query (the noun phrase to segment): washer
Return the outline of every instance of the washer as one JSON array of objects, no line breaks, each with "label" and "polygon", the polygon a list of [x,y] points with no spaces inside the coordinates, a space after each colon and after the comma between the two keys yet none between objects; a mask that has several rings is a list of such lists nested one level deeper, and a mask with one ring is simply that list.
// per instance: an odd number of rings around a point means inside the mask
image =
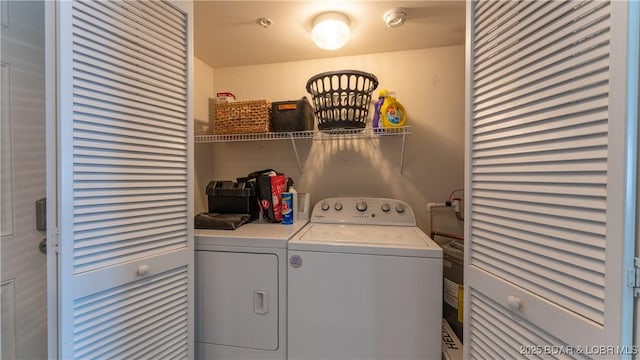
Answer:
[{"label": "washer", "polygon": [[407,203],[395,199],[342,197],[323,200],[314,207],[310,222],[288,242],[288,359],[441,359],[442,293],[443,252],[441,248],[416,226],[414,213]]},{"label": "washer", "polygon": [[308,220],[299,220],[290,225],[256,222],[244,225],[235,230],[195,230],[195,285],[196,299],[195,322],[196,326],[195,337],[196,359],[286,359],[286,309],[287,241],[306,224]]}]

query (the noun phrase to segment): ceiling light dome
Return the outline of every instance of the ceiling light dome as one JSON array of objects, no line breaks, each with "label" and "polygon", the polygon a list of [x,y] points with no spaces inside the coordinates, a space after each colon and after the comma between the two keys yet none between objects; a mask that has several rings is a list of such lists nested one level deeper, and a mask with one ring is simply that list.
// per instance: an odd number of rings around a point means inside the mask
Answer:
[{"label": "ceiling light dome", "polygon": [[349,40],[351,32],[349,24],[349,19],[343,14],[336,12],[327,12],[316,17],[313,22],[313,27],[311,32],[311,36],[315,44],[319,47],[326,50],[335,50],[344,46]]}]

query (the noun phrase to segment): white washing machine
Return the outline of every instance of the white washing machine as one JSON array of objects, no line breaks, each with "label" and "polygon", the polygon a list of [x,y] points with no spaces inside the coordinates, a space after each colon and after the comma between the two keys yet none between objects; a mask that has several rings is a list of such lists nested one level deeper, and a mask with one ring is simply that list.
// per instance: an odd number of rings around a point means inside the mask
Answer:
[{"label": "white washing machine", "polygon": [[286,359],[286,303],[287,241],[306,224],[308,220],[300,220],[291,225],[256,222],[244,225],[235,230],[195,230],[195,286],[196,298],[195,325],[195,350],[197,359]]},{"label": "white washing machine", "polygon": [[316,204],[309,223],[288,242],[288,359],[395,359],[441,359],[442,293],[442,279],[443,253],[440,247],[416,226],[414,213],[407,203],[394,199],[342,197],[326,199]]}]

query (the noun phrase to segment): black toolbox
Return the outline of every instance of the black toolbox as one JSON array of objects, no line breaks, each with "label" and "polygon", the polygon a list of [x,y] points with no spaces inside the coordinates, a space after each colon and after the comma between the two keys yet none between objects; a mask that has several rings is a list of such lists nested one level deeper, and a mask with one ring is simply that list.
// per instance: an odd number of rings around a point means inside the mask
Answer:
[{"label": "black toolbox", "polygon": [[306,97],[299,99],[300,100],[272,102],[272,132],[284,132],[299,131],[314,130],[314,112],[310,103]]},{"label": "black toolbox", "polygon": [[250,222],[259,218],[259,205],[257,199],[255,185],[253,182],[239,182],[214,180],[209,182],[206,188],[206,193],[208,197],[208,209],[209,213],[231,214],[250,214]]}]

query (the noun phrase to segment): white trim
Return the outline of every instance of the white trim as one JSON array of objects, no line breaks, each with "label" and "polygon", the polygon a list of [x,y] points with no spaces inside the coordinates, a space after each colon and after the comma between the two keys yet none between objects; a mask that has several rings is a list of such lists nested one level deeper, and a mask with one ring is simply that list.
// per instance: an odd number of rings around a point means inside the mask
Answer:
[{"label": "white trim", "polygon": [[[471,191],[472,179],[471,175],[472,166],[471,159],[472,129],[472,83],[473,79],[472,74],[472,59],[473,57],[472,36],[474,29],[472,2],[467,0],[466,5],[466,12],[465,57],[465,141],[464,188],[468,190],[464,194],[464,217],[466,220],[464,228],[464,239],[471,239],[471,231],[472,213],[473,205],[471,201]],[[464,263],[465,273],[470,261],[470,241],[464,241]],[[468,281],[465,281],[463,296],[463,304],[470,304],[470,291],[467,285]],[[470,340],[463,342],[463,354],[470,354]],[[463,326],[463,338],[470,339],[470,326]],[[463,310],[463,323],[468,325],[470,319],[469,312]]]},{"label": "white trim", "polygon": [[[613,1],[611,5],[611,26],[609,116],[609,138],[618,140],[609,142],[608,159],[619,159],[619,161],[608,161],[609,188],[607,190],[607,246],[606,250],[607,270],[605,279],[607,296],[605,300],[605,310],[619,325],[618,329],[605,326],[612,339],[616,338],[620,341],[619,345],[632,345],[633,332],[624,330],[633,329],[633,289],[627,286],[627,269],[633,267],[634,261],[635,223],[637,155],[637,115],[630,111],[630,107],[634,100],[629,97],[635,94],[637,103],[637,57],[630,53],[630,42],[629,2]],[[636,85],[635,91],[629,81],[634,72]],[[627,41],[616,41],[616,39],[627,39]],[[635,56],[635,64],[630,63]]]},{"label": "white trim", "polygon": [[17,329],[16,309],[18,306],[16,300],[16,278],[12,278],[4,281],[0,282],[0,304],[2,304],[2,308],[3,316],[2,321],[3,323],[1,328],[4,328],[5,332],[3,334],[0,329],[1,340],[4,345],[3,349],[0,343],[0,354],[2,354],[4,358],[13,359],[17,358],[16,352],[17,343],[16,339]]},{"label": "white trim", "polygon": [[46,174],[47,220],[47,329],[48,358],[56,358],[58,354],[58,294],[57,289],[58,285],[57,242],[57,134],[56,69],[56,6],[54,2],[44,2],[45,38],[45,103],[46,141]]},{"label": "white trim", "polygon": [[13,174],[14,174],[12,122],[11,100],[12,69],[10,63],[1,62],[1,72],[0,70],[1,87],[0,126],[2,148],[0,150],[0,160],[3,182],[3,190],[0,195],[1,203],[0,214],[1,218],[0,227],[0,236],[12,236],[14,233],[14,187]]},{"label": "white trim", "polygon": [[[73,207],[71,202],[58,201],[57,208],[57,221],[59,242],[58,247],[59,260],[58,267],[58,358],[73,358],[73,308],[63,305],[73,303],[72,283],[73,273],[73,261],[64,261],[64,256],[72,256],[72,242],[63,239],[73,239]],[[58,199],[70,199],[73,195],[73,188],[64,184],[72,184],[73,147],[63,141],[72,138],[73,127],[63,125],[69,124],[73,114],[73,84],[69,81],[57,81],[56,85],[57,97],[57,140],[57,191]],[[56,41],[56,59],[57,79],[72,79],[72,59],[72,1],[61,1],[56,3]]]},{"label": "white trim", "polygon": [[[628,5],[627,13],[629,22],[627,26],[628,30],[627,40],[628,44],[627,81],[627,122],[631,125],[636,125],[632,130],[630,125],[627,135],[630,139],[627,141],[635,141],[636,149],[627,149],[630,157],[635,157],[635,170],[633,182],[627,185],[633,186],[635,191],[635,217],[627,219],[630,222],[635,222],[635,244],[630,245],[636,247],[634,251],[629,250],[629,254],[635,254],[636,257],[640,257],[640,214],[640,209],[637,208],[640,201],[638,170],[640,167],[640,158],[638,158],[638,138],[640,130],[638,124],[640,120],[640,64],[640,2],[636,1],[630,1]],[[636,347],[640,345],[640,298],[634,298],[634,334],[633,343]]]},{"label": "white trim", "polygon": [[188,318],[188,358],[195,358],[194,342],[195,338],[195,260],[194,219],[194,215],[195,171],[194,166],[195,162],[194,147],[194,121],[190,121],[195,117],[194,100],[194,87],[195,89],[194,74],[195,70],[194,65],[194,25],[193,2],[186,3],[182,2],[181,7],[187,14],[187,59],[188,63],[187,82],[187,179],[187,216],[188,220],[187,247],[190,251],[191,256],[188,262],[188,307],[189,311]]}]

